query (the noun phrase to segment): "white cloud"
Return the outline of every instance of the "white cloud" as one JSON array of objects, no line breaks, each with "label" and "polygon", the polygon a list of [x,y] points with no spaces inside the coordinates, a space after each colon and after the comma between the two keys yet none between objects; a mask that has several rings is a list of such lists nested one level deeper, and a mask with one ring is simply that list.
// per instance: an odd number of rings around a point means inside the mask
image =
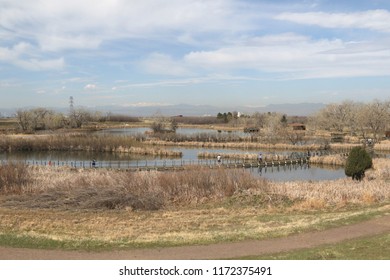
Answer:
[{"label": "white cloud", "polygon": [[332,13],[318,12],[296,13],[283,13],[276,16],[275,18],[280,20],[289,21],[301,24],[311,25],[315,25],[327,28],[356,28],[373,30],[386,33],[390,32],[390,12],[386,10],[369,10],[369,11],[349,13]]},{"label": "white cloud", "polygon": [[37,37],[40,44],[40,48],[44,51],[58,51],[72,49],[97,49],[103,40],[97,38],[92,37],[94,36],[80,35],[71,36],[67,35],[62,36],[60,35],[48,35],[44,34]]},{"label": "white cloud", "polygon": [[98,87],[94,84],[88,84],[83,88],[86,90],[94,90]]},{"label": "white cloud", "polygon": [[27,70],[39,71],[46,70],[58,70],[63,68],[65,64],[63,57],[58,59],[41,60],[37,59],[20,60],[16,60],[14,64],[16,65]]},{"label": "white cloud", "polygon": [[345,42],[340,39],[330,40],[326,39],[314,40],[308,37],[291,34],[283,34],[276,36],[268,36],[250,39],[245,44],[230,46],[211,51],[203,51],[191,52],[185,56],[184,61],[193,67],[197,66],[206,70],[231,71],[250,69],[258,72],[279,73],[279,78],[290,79],[332,77],[348,77],[361,76],[390,75],[390,52],[386,41],[372,43],[362,42]]},{"label": "white cloud", "polygon": [[150,73],[157,74],[165,75],[180,76],[192,74],[188,67],[185,66],[181,61],[177,61],[168,55],[159,53],[152,53],[148,58],[141,62],[141,67]]},{"label": "white cloud", "polygon": [[92,0],[51,0],[23,1],[1,0],[0,25],[21,37],[27,38],[36,42],[43,50],[58,51],[66,49],[95,49],[105,40],[132,38],[160,37],[171,33],[184,34],[190,32],[232,32],[246,29],[250,24],[250,16],[245,16],[238,10],[240,6],[235,1],[229,0],[207,1],[200,0],[190,1],[173,0],[169,1],[159,0],[130,1],[124,0],[102,0],[98,1]]},{"label": "white cloud", "polygon": [[57,70],[62,69],[65,65],[64,58],[50,59],[45,59],[39,58],[35,48],[30,44],[23,42],[21,42],[10,48],[6,48],[0,47],[0,62],[2,61],[19,67],[28,70],[36,71],[45,70]]}]

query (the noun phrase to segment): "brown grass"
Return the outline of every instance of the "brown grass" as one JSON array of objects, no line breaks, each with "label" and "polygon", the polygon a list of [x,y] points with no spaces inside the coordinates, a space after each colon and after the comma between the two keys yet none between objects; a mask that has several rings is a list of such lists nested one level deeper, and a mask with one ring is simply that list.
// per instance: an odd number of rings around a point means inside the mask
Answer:
[{"label": "brown grass", "polygon": [[339,154],[335,154],[337,155],[319,156],[314,156],[310,157],[310,162],[311,164],[328,165],[340,166],[344,166],[346,162],[346,156],[341,155]]},{"label": "brown grass", "polygon": [[[79,243],[85,241],[94,241],[119,247],[171,244],[206,243],[287,235],[299,231],[311,229],[365,215],[376,215],[377,211],[388,214],[389,208],[388,203],[390,198],[389,177],[390,159],[374,159],[374,169],[370,170],[364,181],[358,182],[347,179],[319,182],[271,182],[255,179],[242,170],[214,169],[192,169],[176,172],[133,172],[98,170],[75,170],[68,168],[25,167],[32,177],[19,192],[9,193],[0,193],[0,233],[11,233],[18,236],[35,237],[66,241],[76,248]],[[364,207],[384,203],[383,207]]]},{"label": "brown grass", "polygon": [[37,135],[21,136],[17,137],[13,136],[5,136],[0,139],[0,151],[6,151],[10,152],[15,151],[85,151],[108,152],[127,153],[134,154],[172,156],[180,157],[183,152],[157,148],[159,147],[145,147],[140,143],[129,137],[121,136],[111,136],[76,133],[77,134],[65,135]]},{"label": "brown grass", "polygon": [[336,181],[310,182],[296,182],[272,183],[270,187],[272,192],[279,195],[287,195],[289,199],[296,202],[294,207],[302,209],[323,209],[327,207],[343,207],[350,204],[363,205],[387,201],[390,199],[390,191],[388,187],[389,182],[382,180],[378,180],[374,181],[364,180],[361,182],[355,182],[350,179],[341,179]]},{"label": "brown grass", "polygon": [[159,172],[155,171],[133,172],[98,170],[74,170],[66,168],[57,168],[33,167],[34,180],[28,185],[29,193],[13,199],[9,198],[6,205],[11,206],[19,205],[24,207],[39,208],[60,208],[72,209],[76,208],[89,209],[123,209],[128,207],[133,209],[150,210],[160,209],[167,206],[197,204],[207,201],[219,201],[250,189],[264,189],[268,184],[264,181],[254,180],[241,170],[211,170],[204,168],[196,170],[188,170],[177,172]]},{"label": "brown grass", "polygon": [[0,194],[20,193],[25,192],[32,182],[32,175],[28,166],[22,163],[16,163],[10,162],[4,165],[0,165]]},{"label": "brown grass", "polygon": [[243,149],[251,149],[274,150],[278,150],[301,151],[305,151],[309,150],[314,151],[322,149],[323,145],[314,144],[312,145],[296,145],[280,143],[273,144],[267,143],[239,141],[240,142],[201,142],[195,141],[181,142],[177,142],[157,140],[146,140],[144,144],[163,146],[173,146],[171,145],[180,146],[196,147],[211,148],[220,148]]},{"label": "brown grass", "polygon": [[388,201],[390,198],[390,190],[389,186],[390,182],[390,159],[373,159],[373,169],[367,171],[365,179],[360,182],[356,182],[349,178],[342,179],[331,181],[325,181],[313,182],[309,181],[293,182],[270,183],[270,191],[279,195],[283,194],[293,201],[302,201],[296,204],[296,207],[311,208],[338,207],[342,207],[348,204],[364,205]]},{"label": "brown grass", "polygon": [[[278,207],[284,207],[286,202],[309,208],[338,207],[349,204],[363,204],[387,201],[390,197],[389,179],[390,169],[389,159],[374,159],[374,169],[367,171],[367,177],[361,182],[356,182],[348,179],[314,182],[309,181],[293,182],[271,182],[253,177],[243,170],[196,168],[173,172],[164,172],[152,171],[134,172],[82,169],[35,167],[23,167],[23,173],[29,174],[26,179],[18,173],[13,173],[17,177],[12,188],[18,190],[18,195],[13,197],[7,197],[4,205],[11,207],[75,209],[122,209],[153,210],[171,207],[178,207],[201,204],[211,202],[221,202],[228,198],[240,197],[249,203],[262,197],[268,197],[272,205]],[[8,173],[2,171],[1,178],[8,178]],[[10,186],[3,187],[3,194]],[[260,199],[262,205],[267,203]]]},{"label": "brown grass", "polygon": [[381,142],[374,145],[374,149],[378,151],[390,151],[390,140],[384,140],[386,141],[381,141]]}]

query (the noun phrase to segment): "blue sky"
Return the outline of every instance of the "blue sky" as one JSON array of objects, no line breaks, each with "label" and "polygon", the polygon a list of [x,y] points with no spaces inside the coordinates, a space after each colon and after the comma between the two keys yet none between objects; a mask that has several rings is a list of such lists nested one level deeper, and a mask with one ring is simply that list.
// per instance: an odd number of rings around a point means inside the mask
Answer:
[{"label": "blue sky", "polygon": [[169,0],[66,0],[0,0],[0,108],[11,108],[29,106],[62,107],[68,106],[70,96],[74,96],[75,106],[97,106],[108,105],[137,106],[179,104],[213,105],[218,106],[264,106],[268,104],[312,102],[333,103],[348,99],[357,101],[386,100],[390,99],[390,1],[382,0],[361,1],[325,0],[280,1],[262,0]]}]

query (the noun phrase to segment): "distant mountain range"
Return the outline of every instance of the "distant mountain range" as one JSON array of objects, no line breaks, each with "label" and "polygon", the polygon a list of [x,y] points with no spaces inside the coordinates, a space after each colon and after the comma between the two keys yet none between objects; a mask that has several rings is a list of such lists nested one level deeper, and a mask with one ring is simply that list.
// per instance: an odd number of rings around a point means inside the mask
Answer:
[{"label": "distant mountain range", "polygon": [[173,116],[177,115],[190,116],[205,116],[209,115],[213,116],[219,114],[217,113],[231,112],[235,111],[246,114],[252,114],[256,112],[264,113],[269,112],[276,112],[286,114],[290,116],[308,116],[318,111],[326,105],[322,103],[300,103],[298,104],[272,104],[262,107],[249,107],[245,106],[229,107],[221,107],[206,105],[191,105],[185,104],[158,106],[141,106],[143,107],[131,106],[124,107],[116,106],[97,107],[96,109],[100,111],[110,112],[114,114],[123,114],[135,116],[145,116],[160,115]]},{"label": "distant mountain range", "polygon": [[[271,112],[276,112],[286,114],[289,116],[308,116],[318,111],[326,105],[322,103],[299,103],[297,104],[272,104],[262,107],[249,107],[245,106],[229,107],[221,107],[205,105],[195,105],[183,104],[173,105],[151,106],[106,106],[88,107],[87,110],[98,111],[105,113],[120,114],[135,116],[150,116],[157,115],[174,116],[178,115],[189,116],[214,116],[220,113],[236,111],[245,114],[252,114],[256,112],[262,113]],[[4,109],[0,108],[0,116],[10,116],[14,115],[17,109]],[[50,109],[61,112],[68,112],[68,108],[50,108]]]}]

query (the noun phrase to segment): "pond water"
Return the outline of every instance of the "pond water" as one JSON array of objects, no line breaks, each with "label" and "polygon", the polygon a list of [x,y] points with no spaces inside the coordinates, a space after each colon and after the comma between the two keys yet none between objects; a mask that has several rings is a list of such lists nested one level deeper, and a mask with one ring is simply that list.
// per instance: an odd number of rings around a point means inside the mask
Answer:
[{"label": "pond water", "polygon": [[[176,134],[186,135],[187,136],[191,136],[200,134],[223,135],[229,135],[246,136],[250,136],[242,131],[236,130],[238,131],[229,131],[203,128],[192,128],[180,127],[176,129]],[[106,129],[94,133],[100,134],[109,135],[133,135],[144,134],[147,132],[152,132],[151,128],[147,127],[133,127],[131,128],[122,128]]]},{"label": "pond water", "polygon": [[248,170],[253,176],[268,179],[274,181],[309,181],[332,180],[336,179],[345,178],[344,168],[334,168],[322,166],[318,166],[312,165],[305,164],[301,165],[296,165],[282,166],[262,168],[253,168]]},{"label": "pond water", "polygon": [[[221,153],[224,164],[235,165],[240,166],[241,161],[232,159],[223,159],[223,153],[246,153],[243,150],[219,149],[179,148],[174,150],[180,150],[184,155],[180,158],[167,158],[139,155],[131,155],[123,153],[106,153],[84,152],[60,152],[56,151],[46,152],[24,152],[0,153],[0,161],[4,162],[9,161],[21,161],[31,165],[43,165],[62,166],[83,167],[87,168],[92,167],[92,160],[95,159],[97,167],[121,168],[140,167],[148,166],[149,167],[157,167],[166,166],[168,167],[188,165],[216,166],[216,159],[198,159],[198,153],[202,151],[217,153]],[[315,166],[310,166],[306,164],[296,165],[278,166],[263,168],[249,168],[245,170],[254,176],[265,178],[276,181],[313,180],[328,180],[341,178],[345,177],[343,168],[337,169],[331,169],[327,167]]]}]

